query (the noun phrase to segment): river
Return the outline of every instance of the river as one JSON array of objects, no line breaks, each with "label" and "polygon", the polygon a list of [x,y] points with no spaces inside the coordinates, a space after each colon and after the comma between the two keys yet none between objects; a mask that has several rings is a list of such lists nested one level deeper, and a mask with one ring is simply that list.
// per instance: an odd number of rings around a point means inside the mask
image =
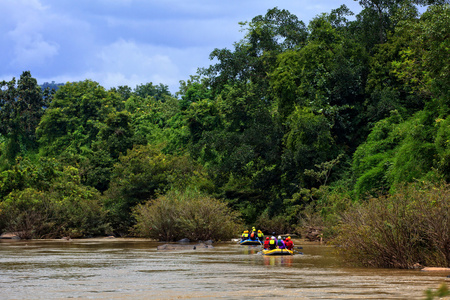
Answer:
[{"label": "river", "polygon": [[442,282],[450,283],[449,274],[433,273],[414,270],[372,269],[345,267],[335,254],[333,247],[315,244],[303,244],[303,254],[287,257],[265,257],[257,253],[260,248],[253,246],[243,246],[231,242],[214,245],[215,249],[206,249],[171,251],[158,251],[156,247],[162,244],[142,239],[85,239],[72,241],[54,240],[42,240],[22,241],[0,240],[0,299],[65,299],[69,298],[92,299],[265,299],[273,298],[310,299],[423,299],[426,288],[437,289]]}]

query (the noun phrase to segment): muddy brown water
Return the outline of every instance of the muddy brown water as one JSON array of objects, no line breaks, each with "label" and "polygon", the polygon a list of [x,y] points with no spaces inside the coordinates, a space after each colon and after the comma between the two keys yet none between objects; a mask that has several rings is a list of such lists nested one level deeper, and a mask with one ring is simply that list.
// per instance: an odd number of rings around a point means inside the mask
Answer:
[{"label": "muddy brown water", "polygon": [[67,241],[58,240],[12,241],[0,240],[0,299],[64,299],[68,298],[91,299],[275,299],[283,298],[300,299],[424,299],[424,291],[429,288],[436,290],[443,281],[450,285],[450,280],[445,273],[432,273],[414,270],[347,268],[335,254],[333,247],[314,244],[303,244],[303,255],[284,257],[266,257],[258,254],[259,246],[242,246],[232,242],[215,245],[215,249],[205,249],[174,251],[157,251],[156,247],[162,243],[136,239],[87,239]]}]

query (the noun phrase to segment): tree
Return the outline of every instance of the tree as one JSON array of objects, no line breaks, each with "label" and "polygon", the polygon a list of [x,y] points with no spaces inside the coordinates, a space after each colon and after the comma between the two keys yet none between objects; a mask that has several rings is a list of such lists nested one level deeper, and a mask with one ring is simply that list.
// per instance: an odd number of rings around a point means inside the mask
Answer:
[{"label": "tree", "polygon": [[37,150],[36,129],[46,108],[51,101],[52,97],[52,93],[48,90],[42,91],[38,85],[36,79],[32,78],[29,71],[24,71],[17,82],[14,77],[10,82],[4,81],[0,82],[0,134],[7,139],[7,146],[5,155],[11,164],[18,154]]},{"label": "tree", "polygon": [[287,121],[289,125],[287,133],[285,134],[284,141],[285,150],[283,156],[283,170],[285,174],[284,178],[289,181],[283,185],[294,184],[299,184],[303,187],[310,187],[313,183],[308,181],[310,179],[304,176],[305,170],[312,169],[315,165],[320,164],[330,159],[334,149],[335,145],[331,131],[331,127],[329,122],[323,114],[316,114],[307,108],[296,107],[290,116]]},{"label": "tree", "polygon": [[268,10],[265,16],[256,16],[250,23],[245,22],[241,23],[242,27],[247,26],[245,38],[234,45],[234,51],[226,49],[215,49],[210,55],[210,59],[218,59],[218,63],[200,72],[208,78],[208,82],[214,93],[219,92],[227,84],[231,84],[250,81],[259,87],[255,90],[260,92],[259,97],[264,98],[268,85],[268,78],[267,74],[271,72],[276,60],[276,56],[280,53],[288,49],[292,49],[301,46],[306,39],[307,31],[303,22],[298,20],[296,16],[291,14],[286,10],[280,10],[276,8]]},{"label": "tree", "polygon": [[[398,17],[407,6],[409,10],[414,10],[417,14],[417,9],[414,5],[422,6],[433,5],[441,5],[450,2],[446,0],[370,0],[353,0],[358,1],[363,8],[362,12],[357,17],[360,34],[362,41],[365,41],[368,51],[376,44],[381,44],[387,41],[388,32],[393,32],[398,22]],[[378,37],[375,40],[374,37]]]},{"label": "tree", "polygon": [[20,159],[11,169],[0,173],[0,231],[5,229],[16,232],[21,232],[23,238],[52,238],[64,236],[79,237],[83,236],[105,234],[108,227],[104,222],[105,212],[101,205],[99,192],[93,188],[82,185],[79,176],[79,170],[73,167],[65,165],[52,158],[41,158],[33,163],[28,158]]},{"label": "tree", "polygon": [[133,93],[138,96],[142,98],[151,97],[158,101],[164,101],[165,96],[171,96],[171,94],[169,91],[168,86],[161,83],[158,85],[154,85],[151,81],[150,83],[138,85],[134,90]]},{"label": "tree", "polygon": [[37,129],[37,132],[41,146],[40,150],[43,155],[49,155],[72,154],[81,153],[83,147],[90,148],[100,130],[101,125],[107,118],[108,114],[114,112],[121,101],[117,94],[112,92],[109,93],[97,83],[89,80],[86,80],[81,82],[69,83],[60,88],[56,93],[54,98],[41,120]]},{"label": "tree", "polygon": [[80,172],[81,177],[84,184],[94,187],[102,193],[108,188],[113,167],[121,154],[126,154],[127,151],[133,147],[135,140],[134,132],[131,123],[131,115],[126,111],[116,113],[110,113],[107,117],[104,123],[99,124],[100,130],[95,141],[93,141],[91,149],[83,149],[82,157],[79,158]]},{"label": "tree", "polygon": [[160,148],[148,145],[136,145],[133,149],[129,150],[126,155],[120,156],[119,162],[115,164],[112,173],[111,182],[108,189],[104,194],[104,201],[106,209],[109,211],[109,221],[117,232],[124,234],[128,232],[129,228],[133,225],[134,221],[130,216],[133,207],[146,201],[153,199],[159,194],[163,194],[172,188],[184,189],[190,186],[194,186],[201,190],[210,188],[209,180],[203,170],[187,156],[180,156],[166,155],[162,153]]},{"label": "tree", "polygon": [[309,23],[310,34],[306,43],[300,50],[290,50],[278,55],[277,66],[270,75],[271,92],[276,102],[281,121],[285,122],[296,106],[308,108],[315,113],[326,116],[339,144],[346,147],[354,148],[358,141],[357,136],[364,127],[358,115],[363,108],[362,104],[364,97],[363,83],[365,78],[367,55],[364,49],[342,30],[333,27],[328,20],[329,16],[320,15]]},{"label": "tree", "polygon": [[400,55],[395,62],[393,62],[394,74],[408,86],[410,91],[420,93],[422,97],[429,97],[443,101],[439,105],[446,110],[440,113],[449,113],[445,106],[450,99],[449,95],[450,87],[450,59],[448,54],[448,50],[450,46],[449,36],[450,32],[450,4],[432,6],[421,16],[419,20],[406,20],[400,23],[396,32],[396,36],[404,36],[408,37],[405,47],[400,51]]},{"label": "tree", "polygon": [[207,99],[212,99],[213,97],[211,89],[207,87],[207,82],[206,78],[202,78],[198,75],[190,76],[190,80],[184,81],[180,81],[180,89],[177,93],[178,96],[181,96],[180,105],[181,110],[185,110],[188,109],[189,105],[196,102]]}]

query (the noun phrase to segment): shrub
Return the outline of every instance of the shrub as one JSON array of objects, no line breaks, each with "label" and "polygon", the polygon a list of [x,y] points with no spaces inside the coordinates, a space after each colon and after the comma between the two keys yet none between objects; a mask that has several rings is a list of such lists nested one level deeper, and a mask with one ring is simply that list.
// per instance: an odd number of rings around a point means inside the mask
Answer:
[{"label": "shrub", "polygon": [[46,207],[48,207],[48,200],[43,193],[30,188],[28,188],[22,191],[15,191],[9,194],[0,204],[0,213],[2,225],[0,229],[4,229],[7,231],[17,233],[20,238],[28,239],[43,236],[52,226],[51,222],[49,222],[49,213]]},{"label": "shrub", "polygon": [[185,238],[192,240],[226,240],[235,236],[240,232],[241,226],[240,215],[236,212],[231,210],[225,202],[219,200],[197,191],[191,190],[182,192],[175,190],[171,190],[167,194],[160,196],[153,201],[149,201],[134,208],[133,214],[137,221],[134,230],[137,235],[167,241],[173,241]]},{"label": "shrub", "polygon": [[390,195],[372,199],[362,204],[356,205],[343,214],[339,235],[335,242],[340,245],[339,250],[348,260],[368,266],[383,267],[409,268],[418,263],[431,266],[450,266],[450,185],[444,185],[434,186],[422,183],[416,183],[400,187]]},{"label": "shrub", "polygon": [[18,232],[21,238],[51,238],[64,236],[77,237],[105,234],[109,229],[105,221],[105,213],[101,205],[99,192],[93,188],[81,185],[78,173],[78,169],[70,167],[63,167],[51,181],[47,183],[47,189],[41,189],[30,187],[19,190],[15,189],[6,195],[0,203],[0,230]]},{"label": "shrub", "polygon": [[127,234],[129,228],[135,224],[131,211],[134,206],[144,203],[150,199],[154,199],[158,193],[163,194],[167,191],[175,187],[181,189],[185,189],[190,186],[195,186],[201,189],[206,189],[210,188],[210,183],[206,173],[201,167],[187,156],[181,156],[167,155],[163,153],[156,146],[148,146],[136,145],[133,149],[128,151],[126,155],[121,156],[118,163],[114,165],[112,177],[109,189],[104,192],[104,205],[108,212],[109,221],[113,226],[115,231],[121,234]]}]

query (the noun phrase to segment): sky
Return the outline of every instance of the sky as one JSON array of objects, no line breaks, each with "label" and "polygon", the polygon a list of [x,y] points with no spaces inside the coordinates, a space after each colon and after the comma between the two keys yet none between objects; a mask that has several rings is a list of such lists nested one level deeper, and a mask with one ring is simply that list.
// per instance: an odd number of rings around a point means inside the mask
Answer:
[{"label": "sky", "polygon": [[24,71],[29,71],[39,84],[46,82],[64,83],[89,79],[97,82],[107,89],[123,85],[127,85],[134,89],[138,85],[148,83],[167,85],[172,93],[178,91],[180,80],[188,80],[190,75],[195,75],[198,68],[207,67],[215,62],[209,60],[209,54],[216,48],[224,48],[233,49],[233,44],[241,40],[244,35],[238,22],[249,21],[257,15],[265,15],[269,9],[276,7],[287,10],[295,15],[307,25],[314,17],[322,13],[328,13],[344,4],[357,15],[361,9],[357,1],[349,0],[172,0],[0,0],[0,9],[2,16],[0,20],[0,80],[10,81],[14,76],[17,80]]}]

